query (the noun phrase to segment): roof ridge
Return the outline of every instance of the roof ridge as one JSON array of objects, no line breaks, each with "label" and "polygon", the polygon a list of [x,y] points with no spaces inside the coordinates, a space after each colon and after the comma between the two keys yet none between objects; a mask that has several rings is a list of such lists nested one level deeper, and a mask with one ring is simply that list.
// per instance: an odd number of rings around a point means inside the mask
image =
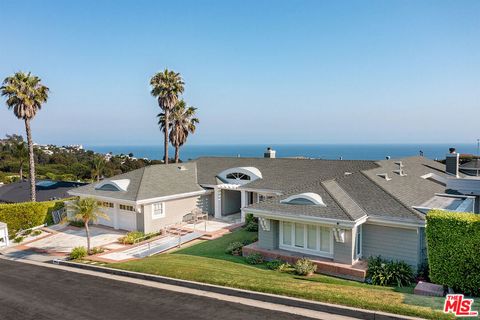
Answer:
[{"label": "roof ridge", "polygon": [[333,200],[342,210],[352,221],[356,221],[355,220],[346,209],[327,188],[324,183],[327,182],[331,181],[336,183],[334,179],[329,179],[331,180],[321,181],[320,182],[320,183],[325,190],[330,196]]},{"label": "roof ridge", "polygon": [[369,170],[365,170],[363,171],[360,171],[360,173],[375,185],[377,186],[383,191],[387,194],[404,207],[409,211],[415,215],[420,218],[425,218],[417,212],[417,211],[406,204],[397,197],[377,183],[367,175],[364,171],[367,171]]},{"label": "roof ridge", "polygon": [[135,194],[135,201],[139,200],[138,199],[139,194],[141,186],[142,186],[142,182],[144,177],[146,168],[150,166],[145,166],[139,169],[143,169],[142,171],[141,178],[138,184],[138,187]]}]

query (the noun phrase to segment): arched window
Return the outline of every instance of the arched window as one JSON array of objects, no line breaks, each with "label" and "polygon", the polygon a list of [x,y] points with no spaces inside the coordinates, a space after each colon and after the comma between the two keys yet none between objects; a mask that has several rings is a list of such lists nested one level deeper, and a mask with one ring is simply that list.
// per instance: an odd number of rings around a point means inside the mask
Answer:
[{"label": "arched window", "polygon": [[251,180],[251,177],[248,175],[243,173],[237,172],[233,172],[235,173],[230,173],[226,175],[227,180],[228,179],[237,180]]},{"label": "arched window", "polygon": [[115,185],[111,184],[105,184],[97,188],[97,190],[108,191],[119,191],[119,190]]},{"label": "arched window", "polygon": [[300,205],[314,205],[326,207],[326,205],[323,201],[322,197],[319,195],[315,193],[307,192],[308,193],[303,193],[289,196],[289,197],[283,200],[281,200],[281,203],[287,204]]}]

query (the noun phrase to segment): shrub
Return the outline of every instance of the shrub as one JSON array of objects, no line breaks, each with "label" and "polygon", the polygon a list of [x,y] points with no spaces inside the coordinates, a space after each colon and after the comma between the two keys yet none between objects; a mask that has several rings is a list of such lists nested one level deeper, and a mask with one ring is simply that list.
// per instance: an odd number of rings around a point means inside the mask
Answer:
[{"label": "shrub", "polygon": [[385,286],[392,285],[400,287],[410,285],[414,280],[414,274],[411,266],[406,263],[402,261],[392,261],[384,259],[380,256],[375,257],[370,257],[368,261],[368,265],[367,276],[372,284],[377,285]]},{"label": "shrub", "polygon": [[251,214],[247,214],[245,218],[245,230],[247,231],[254,232],[258,232],[258,218],[256,218]]},{"label": "shrub", "polygon": [[309,275],[313,274],[316,270],[317,269],[317,265],[312,262],[311,260],[304,258],[297,260],[294,266],[295,273],[298,275]]},{"label": "shrub", "polygon": [[227,247],[225,251],[225,253],[233,255],[241,255],[242,253],[242,247],[245,245],[241,242],[231,242]]},{"label": "shrub", "polygon": [[102,253],[106,250],[100,247],[93,247],[95,248],[91,249],[90,254],[92,255]]},{"label": "shrub", "polygon": [[261,254],[257,253],[252,253],[245,257],[247,263],[250,264],[254,265],[261,264],[264,262],[263,256]]},{"label": "shrub", "polygon": [[281,272],[290,272],[294,271],[294,267],[288,263],[282,263],[278,268],[277,270]]},{"label": "shrub", "polygon": [[63,201],[47,201],[45,202],[30,202],[10,204],[0,204],[0,221],[5,222],[9,229],[9,233],[14,234],[18,233],[20,230],[27,229],[46,223],[52,223],[51,211],[57,210],[63,207]]},{"label": "shrub", "polygon": [[23,236],[19,236],[13,239],[14,243],[20,243],[26,238]]},{"label": "shrub", "polygon": [[268,261],[266,264],[267,268],[271,270],[279,270],[280,266],[282,266],[284,264],[283,261],[282,261],[278,259],[273,259],[275,260]]},{"label": "shrub", "polygon": [[72,258],[73,260],[77,259],[81,259],[88,255],[87,250],[85,247],[76,247],[74,248],[73,248],[69,256],[71,260]]},{"label": "shrub", "polygon": [[480,256],[479,252],[480,234],[480,215],[470,213],[448,212],[437,210],[432,210],[427,215],[427,225],[426,230],[430,277],[433,282],[439,284],[453,288],[457,292],[478,296],[480,295]]},{"label": "shrub", "polygon": [[80,220],[70,220],[69,223],[69,225],[75,227],[80,228],[84,228],[84,222]]},{"label": "shrub", "polygon": [[133,244],[138,240],[146,236],[145,235],[143,232],[137,231],[131,231],[133,232],[129,232],[118,240],[124,244]]},{"label": "shrub", "polygon": [[41,230],[35,230],[31,232],[31,236],[32,236],[34,237],[39,235],[43,233],[42,232]]}]

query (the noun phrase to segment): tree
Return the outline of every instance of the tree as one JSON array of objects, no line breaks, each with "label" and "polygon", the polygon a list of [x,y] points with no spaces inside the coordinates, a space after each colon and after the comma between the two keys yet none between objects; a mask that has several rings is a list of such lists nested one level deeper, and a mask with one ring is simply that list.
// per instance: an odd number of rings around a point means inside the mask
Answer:
[{"label": "tree", "polygon": [[[172,144],[175,148],[175,163],[179,163],[179,148],[185,144],[189,134],[195,132],[196,128],[196,124],[199,124],[199,119],[195,117],[197,109],[191,106],[189,108],[184,100],[179,100],[173,109],[170,116],[169,125],[171,128],[169,135],[169,139]],[[157,115],[159,119],[158,123],[162,131],[166,133],[164,122],[165,124],[165,113],[161,113]]]},{"label": "tree", "polygon": [[102,211],[100,206],[96,200],[92,198],[81,198],[72,202],[68,207],[69,209],[73,211],[74,217],[77,220],[81,220],[84,224],[85,230],[87,238],[87,250],[89,253],[91,252],[90,239],[89,222],[97,222],[99,218],[109,219],[108,215]]},{"label": "tree", "polygon": [[12,156],[18,160],[19,162],[19,171],[20,181],[23,181],[23,166],[28,156],[28,149],[26,145],[25,146],[25,142],[21,141],[12,146],[11,149]]},{"label": "tree", "polygon": [[178,100],[180,94],[182,94],[184,90],[184,83],[179,73],[165,69],[165,70],[154,75],[150,81],[152,96],[156,97],[160,108],[161,108],[164,113],[164,160],[165,164],[168,164],[168,152],[169,136],[168,138],[169,130],[169,123],[170,113],[175,106]]},{"label": "tree", "polygon": [[6,102],[8,109],[12,109],[17,118],[24,120],[25,124],[29,154],[29,171],[30,181],[31,201],[36,201],[35,180],[35,166],[33,144],[30,123],[42,106],[48,99],[49,88],[43,85],[40,78],[29,73],[17,72],[12,76],[5,78],[1,87],[0,86],[1,95],[7,98]]},{"label": "tree", "polygon": [[106,163],[105,162],[105,158],[100,155],[95,155],[92,162],[92,178],[95,179],[95,177],[98,183],[104,172]]}]

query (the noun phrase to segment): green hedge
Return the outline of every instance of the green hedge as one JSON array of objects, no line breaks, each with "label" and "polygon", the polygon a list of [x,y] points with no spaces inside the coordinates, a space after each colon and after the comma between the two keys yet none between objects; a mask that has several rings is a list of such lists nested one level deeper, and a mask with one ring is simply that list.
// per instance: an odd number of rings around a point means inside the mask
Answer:
[{"label": "green hedge", "polygon": [[30,202],[11,204],[0,204],[0,221],[6,223],[9,230],[9,234],[13,235],[21,229],[26,229],[46,223],[50,224],[53,223],[51,213],[52,211],[57,210],[63,207],[63,201],[48,201],[46,202]]},{"label": "green hedge", "polygon": [[480,215],[471,213],[450,212],[437,210],[432,210],[427,215],[427,224],[426,228],[428,252],[430,271],[430,278],[435,283],[445,285],[463,293],[478,296],[480,295]]}]

